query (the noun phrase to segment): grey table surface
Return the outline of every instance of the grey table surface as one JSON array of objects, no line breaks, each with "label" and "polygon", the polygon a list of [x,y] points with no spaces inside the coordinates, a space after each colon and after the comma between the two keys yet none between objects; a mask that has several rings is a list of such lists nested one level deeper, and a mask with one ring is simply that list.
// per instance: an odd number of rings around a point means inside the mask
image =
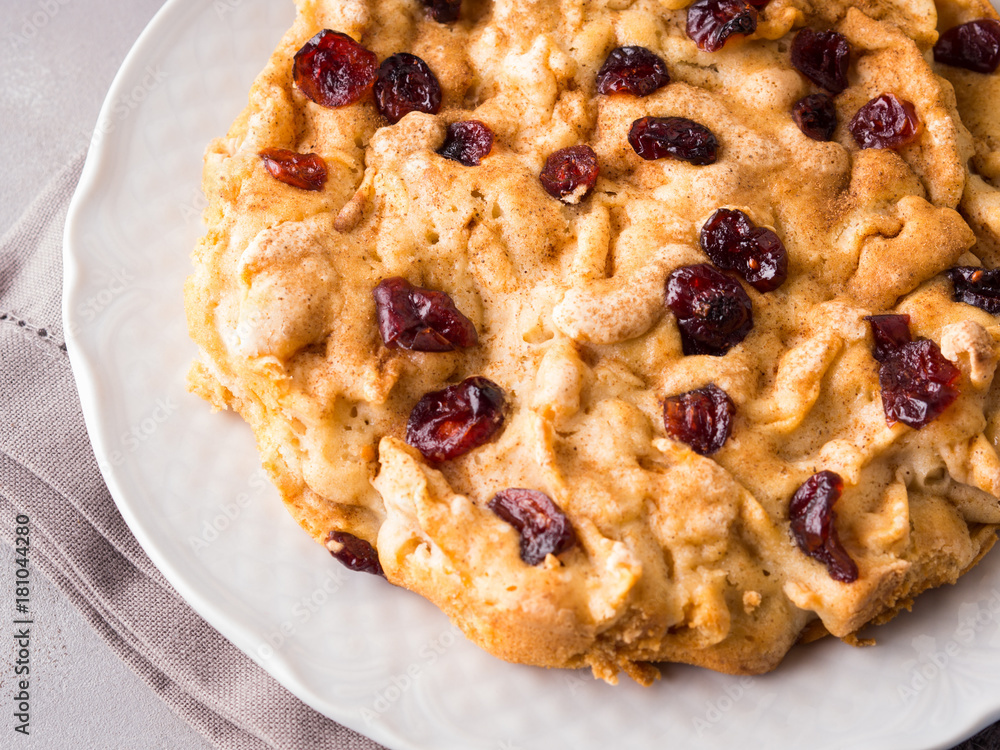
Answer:
[{"label": "grey table surface", "polygon": [[[8,230],[39,192],[88,141],[110,83],[135,39],[162,4],[162,0],[0,0],[0,165],[0,235]],[[212,746],[171,712],[147,686],[92,631],[66,598],[42,576],[36,577],[32,597],[38,635],[37,686],[30,738],[12,740],[12,717],[5,711],[0,726],[0,746],[64,749],[206,750]],[[14,554],[10,548],[0,543],[0,592],[13,589]],[[8,692],[7,674],[0,675],[0,693]]]},{"label": "grey table surface", "polygon": [[[6,232],[43,188],[89,140],[102,103],[115,74],[137,37],[164,0],[0,0],[0,165],[0,234]],[[109,648],[86,623],[61,592],[40,575],[34,577],[32,599],[37,635],[37,660],[31,665],[37,677],[30,738],[13,733],[13,715],[4,709],[0,723],[0,748],[99,750],[206,750],[212,746],[179,718]],[[0,591],[13,591],[14,555],[10,548],[0,543]],[[0,677],[0,695],[10,693],[10,670],[4,668]]]}]

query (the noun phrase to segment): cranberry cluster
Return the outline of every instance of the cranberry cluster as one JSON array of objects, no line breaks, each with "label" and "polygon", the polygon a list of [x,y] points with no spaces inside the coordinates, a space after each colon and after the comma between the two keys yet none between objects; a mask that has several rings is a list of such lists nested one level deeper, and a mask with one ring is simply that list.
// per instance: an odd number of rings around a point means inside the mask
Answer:
[{"label": "cranberry cluster", "polygon": [[[376,56],[342,33],[324,30],[303,46],[293,61],[295,85],[311,100],[325,107],[338,107],[357,102],[371,89],[377,110],[392,124],[414,111],[436,114],[440,110],[442,95],[438,79],[422,59],[406,52],[392,55],[376,68]],[[407,425],[406,439],[430,461],[441,462],[458,457],[490,440],[503,425],[506,397],[501,387],[483,377],[470,377],[458,384],[424,395],[412,409]],[[383,279],[373,290],[379,332],[386,348],[428,352],[446,352],[476,346],[479,340],[473,323],[458,310],[447,293],[415,286],[401,277]],[[477,166],[492,149],[494,136],[487,124],[471,119],[451,124],[439,154],[467,166]],[[438,22],[453,22],[458,16],[461,0],[423,0],[429,15]],[[353,558],[364,558],[362,541],[338,543]],[[304,157],[285,157],[283,164],[304,163]]]},{"label": "cranberry cluster", "polygon": [[[793,39],[790,56],[792,65],[814,84],[825,90],[805,96],[793,105],[791,115],[800,129],[807,137],[820,141],[832,140],[838,123],[837,111],[832,98],[847,88],[851,51],[850,44],[843,35],[830,30],[818,31],[804,27]],[[887,92],[872,100],[856,113],[847,127],[861,148],[900,148],[916,140],[920,133],[920,123],[913,104]],[[741,0],[699,0],[687,9],[687,32],[700,49],[711,52],[719,51],[732,36],[751,34],[756,30],[757,8],[767,4],[745,2]],[[944,34],[934,50],[938,61],[985,72],[995,69],[1000,62],[1000,23],[983,20],[957,27]]]},{"label": "cranberry cluster", "polygon": [[[668,276],[665,292],[665,303],[676,317],[684,355],[705,354],[721,357],[746,337],[753,328],[752,302],[738,281],[707,264],[700,264],[677,269]],[[781,240],[772,230],[757,227],[743,211],[722,208],[716,211],[702,227],[700,241],[701,247],[717,267],[736,272],[760,292],[770,292],[779,287],[787,278],[787,253]]]},{"label": "cranberry cluster", "polygon": [[293,61],[293,78],[296,85],[306,97],[324,107],[337,108],[358,102],[369,90],[373,90],[376,108],[390,123],[394,123],[413,110],[436,115],[440,108],[442,96],[439,81],[423,60],[409,53],[400,53],[390,56],[379,66],[375,55],[345,34],[327,29],[319,32],[297,52]]},{"label": "cranberry cluster", "polygon": [[[424,395],[412,410],[407,425],[406,439],[428,459],[437,462],[455,458],[487,442],[500,428],[504,421],[505,394],[499,386],[484,377],[471,377],[458,384]],[[414,286],[402,278],[394,277],[381,281],[373,293],[379,332],[386,347],[428,352],[446,352],[478,345],[478,337],[473,323],[459,311],[447,293]]]},{"label": "cranberry cluster", "polygon": [[799,31],[792,43],[791,54],[791,64],[808,79],[826,91],[808,95],[794,104],[792,110],[793,118],[803,133],[814,140],[830,141],[837,126],[837,112],[831,96],[841,93],[848,85],[847,79],[851,50],[849,42],[841,34],[831,31],[815,31],[809,27]]},{"label": "cranberry cluster", "polygon": [[[411,111],[437,114],[442,104],[442,91],[436,76],[422,59],[409,53],[396,53],[378,65],[376,55],[342,32],[323,30],[303,45],[293,59],[293,80],[300,91],[313,102],[328,108],[338,108],[358,102],[372,89],[376,110],[391,123],[396,123]],[[326,164],[317,154],[305,155],[278,149],[266,149],[260,154],[269,172],[279,181],[306,190],[320,190],[327,179]],[[472,120],[451,123],[439,154],[467,166],[477,166],[492,149],[494,138],[492,130],[483,122]],[[424,0],[429,15],[436,21],[449,22],[457,19],[461,0]]]},{"label": "cranberry cluster", "polygon": [[[646,116],[633,122],[627,139],[637,155],[647,160],[668,158],[685,161],[698,166],[713,164],[717,160],[719,145],[715,135],[704,125],[682,117],[660,117]],[[624,94],[639,97],[648,96],[669,83],[670,78],[665,61],[649,49],[639,46],[623,46],[611,51],[597,74],[596,87],[599,94],[608,95]],[[592,148],[582,145],[562,149],[549,156],[540,178],[543,186],[550,195],[566,202],[576,202],[591,191],[599,173],[597,158]]]},{"label": "cranberry cluster", "polygon": [[775,232],[769,229],[757,227],[743,211],[722,208],[717,210],[703,226],[700,235],[700,243],[702,248],[716,266],[726,270],[733,270],[760,292],[768,292],[778,288],[787,279],[787,252],[782,242]]},{"label": "cranberry cluster", "polygon": [[[743,211],[720,207],[702,226],[699,244],[714,266],[706,263],[678,268],[667,277],[664,302],[676,318],[684,354],[723,356],[753,329],[752,302],[738,279],[717,269],[734,273],[763,294],[777,289],[787,279],[788,253],[775,231],[756,226]],[[324,29],[303,45],[293,59],[293,81],[304,96],[323,107],[335,108],[357,103],[371,91],[376,109],[391,124],[412,112],[439,113],[443,94],[434,72],[419,57],[402,51],[382,60],[345,34]],[[870,316],[886,419],[920,429],[941,414],[958,396],[959,371],[932,341],[911,339],[906,315]],[[484,377],[475,376],[423,396],[413,407],[406,426],[406,440],[430,462],[439,463],[460,457],[492,440],[503,427],[508,399],[502,387]],[[401,277],[384,279],[373,291],[379,333],[386,348],[443,353],[478,345],[477,330],[446,293],[414,286]],[[791,64],[821,90],[795,102],[791,114],[804,135],[828,142],[838,126],[834,98],[848,87],[851,46],[837,31],[806,29],[795,34],[790,51]],[[824,470],[807,480],[790,500],[789,515],[792,534],[802,551],[823,563],[836,581],[856,581],[859,570],[838,539],[833,508],[844,487],[841,476]],[[533,489],[509,488],[495,494],[487,505],[521,534],[520,558],[532,566],[572,548],[578,540],[566,515],[547,494]],[[736,408],[728,393],[711,384],[663,400],[665,433],[706,457],[717,453],[731,436]],[[707,126],[686,118],[646,116],[633,121],[627,139],[637,155],[646,160],[669,158],[704,167],[718,161],[719,141]],[[764,0],[697,0],[687,10],[687,33],[704,52],[719,52],[732,38],[754,34]],[[596,89],[600,95],[649,97],[671,81],[665,60],[644,46],[624,46],[612,50],[597,74]],[[922,127],[913,104],[886,92],[865,104],[847,126],[861,148],[901,148],[918,138]],[[1000,66],[1000,23],[984,18],[944,32],[933,51],[938,62],[988,74]],[[555,199],[575,203],[593,190],[600,172],[596,152],[582,143],[549,154],[538,180]],[[327,181],[327,166],[320,156],[273,148],[260,151],[265,168],[280,182],[305,190],[321,190]],[[492,150],[495,135],[486,123],[469,120],[452,123],[438,154],[469,167],[478,166]],[[1000,315],[1000,272],[959,266],[949,271],[955,298]],[[384,575],[375,550],[366,540],[334,530],[327,539],[331,554],[352,569]],[[448,24],[460,18],[461,0],[421,0],[431,20]]]}]

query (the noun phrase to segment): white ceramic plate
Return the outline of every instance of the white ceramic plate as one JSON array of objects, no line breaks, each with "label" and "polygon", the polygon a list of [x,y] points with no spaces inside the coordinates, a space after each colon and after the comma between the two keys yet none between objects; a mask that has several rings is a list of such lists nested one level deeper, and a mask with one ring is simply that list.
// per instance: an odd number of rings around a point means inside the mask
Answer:
[{"label": "white ceramic plate", "polygon": [[548,671],[500,663],[467,642],[432,605],[373,577],[348,574],[296,526],[263,476],[250,430],[236,416],[215,414],[185,390],[185,372],[196,351],[186,335],[181,295],[191,249],[201,231],[200,159],[208,140],[223,133],[243,106],[251,83],[294,16],[292,0],[170,0],[142,35],[113,83],[67,224],[65,261],[67,338],[90,435],[112,494],[131,529],[160,570],[201,615],[299,697],[321,712],[397,750],[561,750],[766,747],[772,750],[868,748],[910,750],[947,747],[1000,716],[1000,553],[994,553],[959,585],[921,597],[915,612],[878,631],[878,648],[857,650],[831,640],[795,651],[774,675],[736,679],[686,667],[669,667],[659,684],[647,690],[628,682],[611,688],[582,673]]}]

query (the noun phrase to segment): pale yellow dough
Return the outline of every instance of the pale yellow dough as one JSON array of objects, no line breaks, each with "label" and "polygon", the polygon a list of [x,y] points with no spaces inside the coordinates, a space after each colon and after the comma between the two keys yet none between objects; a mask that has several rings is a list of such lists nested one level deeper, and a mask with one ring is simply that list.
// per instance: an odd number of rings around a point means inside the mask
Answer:
[{"label": "pale yellow dough", "polygon": [[[1000,266],[1000,74],[986,76],[935,65],[930,50],[941,28],[994,13],[988,3],[963,0],[772,1],[762,12],[758,33],[712,54],[699,51],[683,31],[687,1],[664,0],[466,0],[459,23],[444,25],[428,20],[418,0],[298,0],[298,17],[249,93],[249,103],[228,134],[208,147],[204,177],[209,232],[198,245],[185,297],[190,329],[203,354],[191,371],[191,387],[218,407],[237,409],[254,429],[265,465],[296,520],[320,543],[336,528],[374,543],[389,581],[433,600],[473,640],[505,660],[555,667],[587,667],[611,682],[620,669],[645,683],[654,677],[650,662],[679,661],[737,674],[770,671],[802,634],[826,631],[856,643],[859,627],[888,618],[926,588],[954,581],[993,544],[1000,519],[996,368],[1000,327],[987,312],[951,300],[945,270],[956,264]],[[676,321],[663,305],[663,280],[678,266],[709,262],[697,245],[700,226],[719,207],[738,208],[782,237],[790,258],[788,282],[767,295],[748,287],[756,326],[724,357],[682,356]],[[291,56],[323,27],[347,33],[382,58],[406,50],[423,58],[441,81],[445,101],[439,115],[412,113],[390,127],[367,98],[339,110],[308,102],[291,82]],[[932,339],[961,370],[961,397],[921,431],[885,422],[866,314],[909,313],[913,335]],[[433,467],[404,442],[406,417],[422,395],[474,374],[489,377],[506,391],[511,410],[496,439],[458,459]],[[480,346],[453,354],[386,350],[376,328],[372,288],[390,275],[446,292],[478,328]],[[796,29],[806,26],[839,30],[853,46],[849,88],[835,98],[841,124],[829,144],[806,139],[788,113],[793,102],[817,89],[789,65],[789,46]],[[841,473],[846,489],[836,507],[838,535],[861,571],[856,583],[841,583],[799,550],[789,532],[788,502],[798,486],[821,469]],[[571,550],[531,567],[519,558],[517,532],[485,507],[495,492],[511,486],[542,490],[567,513],[580,542]],[[732,436],[719,453],[705,459],[664,434],[662,399],[712,382],[727,391],[738,409]],[[711,166],[639,159],[625,139],[632,121],[646,115],[687,117],[708,126],[720,140],[720,160]],[[900,150],[859,150],[845,124],[866,101],[888,91],[914,103],[924,128],[919,141]],[[665,58],[673,82],[647,98],[597,95],[594,76],[612,47],[643,44]],[[602,170],[595,191],[574,206],[545,193],[537,178],[549,153],[581,142],[593,145]],[[310,193],[273,180],[257,154],[267,146],[321,154],[331,174],[324,190]],[[438,156],[449,122],[477,118],[495,131],[496,146],[477,168]]]}]

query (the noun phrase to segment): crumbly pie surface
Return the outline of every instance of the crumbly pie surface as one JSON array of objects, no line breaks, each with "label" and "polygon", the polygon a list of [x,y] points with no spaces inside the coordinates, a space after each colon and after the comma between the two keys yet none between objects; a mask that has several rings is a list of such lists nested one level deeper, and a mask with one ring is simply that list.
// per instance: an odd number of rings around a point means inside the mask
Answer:
[{"label": "crumbly pie surface", "polygon": [[[503,659],[542,666],[582,667],[612,682],[619,670],[647,683],[656,662],[677,660],[733,674],[772,670],[796,642],[827,631],[854,643],[861,626],[889,618],[927,588],[953,582],[990,548],[1000,527],[997,365],[1000,333],[994,314],[954,299],[948,268],[1000,266],[1000,73],[983,74],[933,62],[938,31],[996,14],[986,0],[773,0],[760,8],[757,30],[708,53],[686,34],[688,0],[464,0],[458,21],[439,23],[418,0],[298,0],[298,18],[253,86],[245,112],[207,151],[204,176],[209,231],[196,248],[185,298],[190,330],[202,353],[189,375],[192,389],[220,408],[234,408],[252,425],[265,465],[292,515],[321,544],[340,531],[373,545],[387,579],[433,600],[474,641]],[[703,226],[718,208],[734,209],[777,234],[787,251],[787,280],[764,293],[731,272],[752,304],[753,329],[722,354],[685,354],[677,316],[664,302],[665,283],[678,268],[711,263],[698,239]],[[437,114],[414,111],[390,125],[369,92],[346,106],[327,107],[309,99],[292,79],[295,53],[324,28],[347,34],[382,60],[402,51],[421,57],[439,81],[443,99]],[[907,314],[913,339],[929,339],[957,369],[957,398],[920,429],[887,421],[870,315]],[[454,458],[431,460],[407,442],[407,420],[421,398],[471,377],[486,377],[504,392],[503,424],[486,442]],[[380,334],[373,289],[396,277],[446,294],[475,327],[478,343],[449,352],[388,348]],[[839,32],[852,48],[846,89],[832,97],[839,121],[829,142],[805,136],[790,114],[794,103],[821,90],[790,63],[791,42],[802,27]],[[857,567],[856,579],[845,583],[798,542],[788,508],[798,488],[820,472],[835,472],[844,482],[833,520],[842,550]],[[524,561],[519,531],[490,507],[491,498],[513,487],[547,495],[573,528],[572,545],[533,564]],[[664,401],[712,384],[733,402],[731,432],[717,451],[705,456],[665,429]],[[719,144],[715,163],[641,158],[627,139],[634,121],[648,116],[688,118],[711,130]],[[847,124],[867,102],[887,92],[912,103],[921,126],[916,140],[897,148],[860,148]],[[665,60],[670,82],[645,95],[598,93],[594,78],[611,51],[621,46],[643,46]],[[553,198],[538,179],[550,154],[585,143],[595,152],[600,173],[590,194]],[[266,148],[318,154],[329,175],[319,191],[289,185],[272,176],[260,155]],[[489,126],[493,147],[475,167],[439,155],[449,124],[472,119]]]}]

